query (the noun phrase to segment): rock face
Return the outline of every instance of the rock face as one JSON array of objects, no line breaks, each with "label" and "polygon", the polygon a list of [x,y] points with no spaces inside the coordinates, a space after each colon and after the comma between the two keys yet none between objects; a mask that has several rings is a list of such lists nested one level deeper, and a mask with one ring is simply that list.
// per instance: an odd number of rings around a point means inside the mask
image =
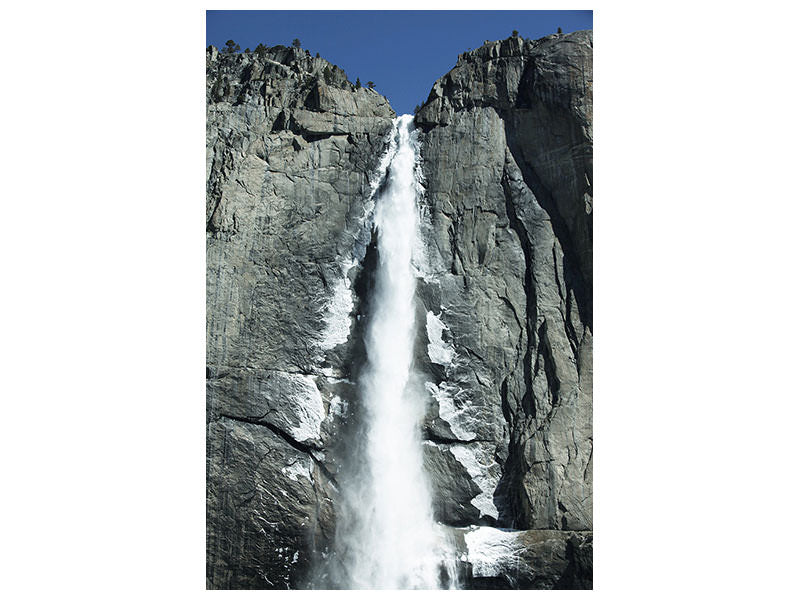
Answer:
[{"label": "rock face", "polygon": [[[431,481],[436,518],[455,532],[464,588],[591,588],[592,470],[591,386],[592,376],[592,102],[592,33],[579,32],[531,41],[513,37],[461,55],[455,68],[435,83],[427,101],[417,115],[426,192],[423,202],[423,255],[418,261],[418,340],[415,359],[420,382],[431,398],[424,426],[426,468]],[[371,230],[371,209],[394,112],[378,92],[353,86],[339,68],[302,50],[277,46],[262,55],[207,52],[207,422],[207,586],[212,589],[256,589],[326,587],[316,567],[330,558],[342,461],[358,445],[355,382],[363,357],[361,323],[376,257]]]},{"label": "rock face", "polygon": [[[489,524],[520,529],[587,530],[592,529],[592,161],[592,32],[552,36],[533,42],[517,38],[491,43],[461,57],[453,70],[436,82],[415,123],[425,130],[422,151],[427,192],[429,281],[422,296],[427,314],[434,314],[451,342],[452,359],[435,373],[429,429],[436,451],[430,451],[431,463],[441,467],[452,453],[470,477],[440,478],[436,487],[441,504],[440,519],[458,524],[477,518]],[[481,490],[458,512],[447,504],[464,496],[468,478]]]},{"label": "rock face", "polygon": [[592,532],[575,532],[546,530],[506,531],[490,527],[473,527],[458,531],[455,536],[457,548],[462,549],[468,559],[464,580],[466,589],[586,589],[592,587]]},{"label": "rock face", "polygon": [[347,394],[350,364],[348,339],[353,306],[351,279],[370,239],[364,208],[394,114],[384,96],[350,84],[341,70],[301,49],[273,47],[262,57],[251,54],[220,54],[212,47],[207,54],[207,412],[208,423],[207,540],[208,588],[292,588],[306,585],[313,549],[332,535],[335,467],[328,462],[326,449],[332,446]]}]

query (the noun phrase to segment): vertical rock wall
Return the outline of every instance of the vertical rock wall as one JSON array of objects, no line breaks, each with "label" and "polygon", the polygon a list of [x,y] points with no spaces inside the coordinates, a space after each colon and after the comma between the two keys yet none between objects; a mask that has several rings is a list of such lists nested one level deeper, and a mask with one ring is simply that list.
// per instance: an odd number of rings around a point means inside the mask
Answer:
[{"label": "vertical rock wall", "polygon": [[[592,328],[591,161],[592,33],[580,32],[532,41],[512,37],[461,55],[455,68],[436,82],[418,117],[426,182],[419,278],[417,369],[432,402],[425,423],[425,455],[439,521],[452,529],[467,587],[591,587],[592,508],[591,351]],[[371,241],[371,201],[394,112],[380,94],[353,86],[339,68],[302,50],[277,46],[262,55],[207,52],[207,427],[207,586],[212,589],[308,588],[316,563],[329,561],[342,458],[358,447],[356,378],[362,355],[360,333],[375,251]]]},{"label": "vertical rock wall", "polygon": [[[430,462],[451,475],[438,484],[442,518],[459,523],[472,520],[520,529],[590,530],[592,526],[592,31],[584,31],[532,41],[515,38],[489,44],[461,56],[455,68],[436,82],[415,123],[426,131],[422,139],[430,230],[427,238],[431,270],[424,300],[426,312],[434,314],[447,334],[454,357],[436,373],[433,409],[428,426],[431,436]],[[451,467],[454,458],[464,469],[458,476]],[[475,484],[465,495],[467,478]],[[448,506],[457,497],[459,510]]]},{"label": "vertical rock wall", "polygon": [[354,308],[351,282],[370,236],[364,221],[371,175],[376,171],[394,113],[382,95],[350,84],[341,70],[301,49],[274,47],[265,55],[207,53],[207,465],[207,572],[209,588],[285,588],[306,586],[313,552],[332,534],[335,475],[328,453],[348,391],[351,313]]}]

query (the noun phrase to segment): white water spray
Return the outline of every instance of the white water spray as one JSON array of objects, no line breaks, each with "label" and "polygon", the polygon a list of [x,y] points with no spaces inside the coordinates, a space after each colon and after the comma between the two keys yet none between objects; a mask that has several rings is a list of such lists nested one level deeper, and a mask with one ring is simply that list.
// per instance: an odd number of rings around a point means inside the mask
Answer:
[{"label": "white water spray", "polygon": [[416,329],[414,300],[416,283],[411,261],[419,233],[417,199],[422,186],[417,172],[419,149],[412,115],[404,115],[394,120],[393,141],[388,152],[393,153],[385,186],[376,203],[374,224],[377,232],[378,263],[365,336],[367,363],[359,382],[362,401],[364,443],[356,460],[361,462],[349,481],[343,481],[343,508],[337,528],[337,554],[343,570],[340,585],[352,589],[434,589],[439,587],[439,571],[442,560],[442,542],[432,515],[430,491],[424,473],[420,425],[425,409],[425,398],[410,383]]}]

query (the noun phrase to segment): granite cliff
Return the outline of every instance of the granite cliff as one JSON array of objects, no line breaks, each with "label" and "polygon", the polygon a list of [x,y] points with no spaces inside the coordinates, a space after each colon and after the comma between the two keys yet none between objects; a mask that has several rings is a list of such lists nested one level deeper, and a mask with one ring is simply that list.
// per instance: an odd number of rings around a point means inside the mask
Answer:
[{"label": "granite cliff", "polygon": [[[430,401],[424,428],[426,468],[433,488],[435,517],[452,532],[460,551],[463,587],[587,588],[592,581],[592,35],[590,31],[530,40],[509,38],[461,55],[454,69],[437,81],[417,116],[426,193],[422,199],[424,259],[419,265],[416,368]],[[330,560],[338,494],[337,473],[357,442],[358,398],[353,384],[363,363],[362,320],[375,261],[370,199],[386,166],[380,164],[395,113],[383,95],[351,84],[341,69],[302,50],[277,46],[263,55],[207,53],[207,586],[214,589],[326,587],[319,564]]]}]

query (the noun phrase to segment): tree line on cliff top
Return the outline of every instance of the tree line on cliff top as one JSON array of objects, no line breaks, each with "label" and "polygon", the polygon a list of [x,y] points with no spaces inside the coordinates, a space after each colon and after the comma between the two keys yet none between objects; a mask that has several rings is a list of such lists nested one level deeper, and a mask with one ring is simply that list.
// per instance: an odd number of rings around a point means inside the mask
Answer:
[{"label": "tree line on cliff top", "polygon": [[[225,46],[219,51],[224,54],[234,54],[241,51],[240,45],[231,39],[226,41]],[[260,58],[266,57],[269,48],[262,43],[259,43],[253,52]],[[302,48],[301,42],[298,38],[294,38],[291,46],[298,49]],[[324,76],[327,83],[330,77],[330,72],[327,66]],[[357,76],[355,85],[356,89],[361,88],[361,81]],[[374,89],[375,85],[373,81],[368,81],[367,86],[370,90]],[[519,37],[519,30],[513,30],[511,37],[515,38]],[[418,104],[414,110],[414,115],[421,109]],[[562,34],[563,32],[561,27],[557,27],[557,34]],[[244,50],[245,53],[252,53],[249,47]],[[320,58],[318,51],[315,58]]]}]

